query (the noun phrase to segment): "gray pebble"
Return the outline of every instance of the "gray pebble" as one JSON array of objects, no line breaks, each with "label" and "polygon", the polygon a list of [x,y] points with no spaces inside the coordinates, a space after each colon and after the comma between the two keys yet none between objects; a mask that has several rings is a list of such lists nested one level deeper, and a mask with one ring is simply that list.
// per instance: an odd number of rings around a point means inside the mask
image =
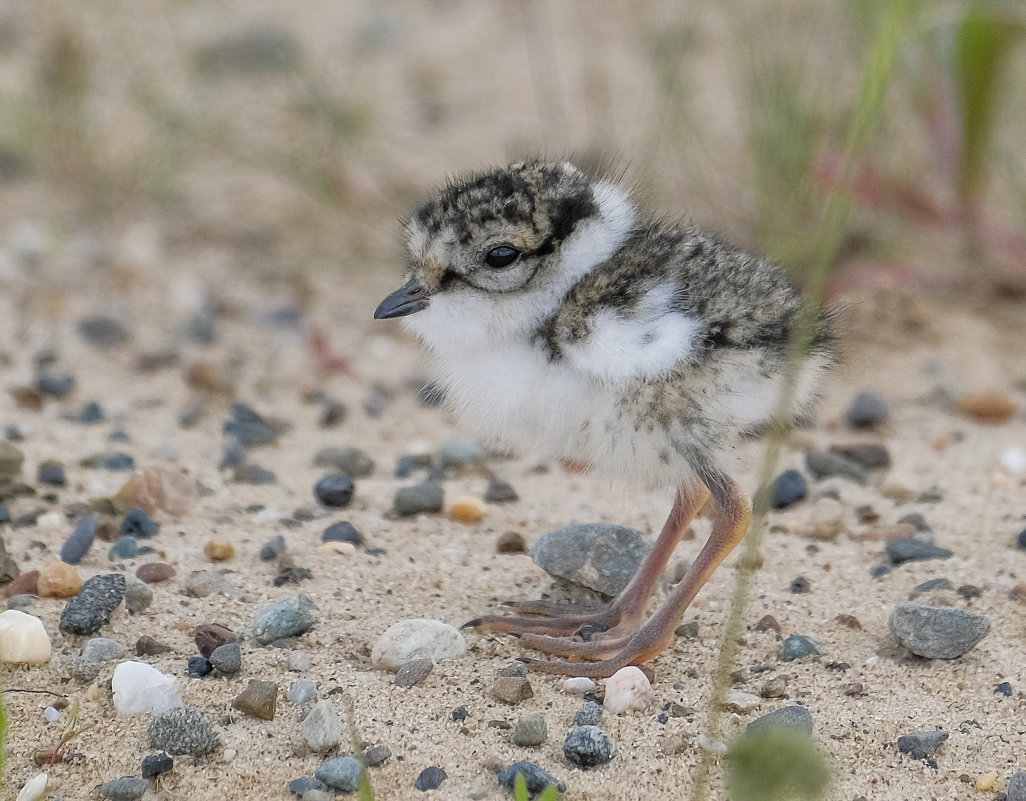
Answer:
[{"label": "gray pebble", "polygon": [[815,655],[824,655],[828,652],[825,644],[805,635],[791,635],[785,639],[782,645],[780,655],[781,661],[787,662]]},{"label": "gray pebble", "polygon": [[482,460],[486,454],[484,449],[479,445],[471,440],[461,439],[454,439],[443,443],[439,450],[439,461],[442,467],[461,467]]},{"label": "gray pebble", "polygon": [[889,412],[887,402],[881,397],[871,392],[862,392],[855,397],[845,414],[845,419],[850,426],[861,429],[869,428],[887,420]]},{"label": "gray pebble", "polygon": [[531,747],[541,745],[547,738],[547,726],[545,718],[540,714],[533,714],[518,720],[514,727],[512,738],[514,744],[524,747]]},{"label": "gray pebble", "polygon": [[609,734],[597,726],[579,726],[570,731],[564,742],[563,751],[566,758],[575,765],[585,769],[607,763],[616,755],[616,749]]},{"label": "gray pebble", "polygon": [[921,561],[935,559],[947,559],[953,555],[952,551],[937,546],[932,543],[912,537],[902,537],[889,541],[886,546],[886,553],[889,560],[894,564],[899,564],[909,561]]},{"label": "gray pebble", "polygon": [[310,598],[302,594],[296,594],[264,608],[255,616],[253,626],[254,637],[262,646],[282,638],[300,635],[309,629],[318,618],[320,610]]},{"label": "gray pebble", "polygon": [[911,603],[905,603],[895,608],[888,621],[889,628],[896,638],[913,653],[924,658],[957,658],[971,649],[981,641],[990,630],[990,622],[986,616],[966,610],[952,607],[932,607]]},{"label": "gray pebble", "polygon": [[41,394],[59,399],[67,397],[74,389],[76,381],[73,375],[67,374],[56,374],[46,373],[36,378],[36,388]]},{"label": "gray pebble", "polygon": [[141,774],[142,778],[147,779],[168,772],[173,769],[174,765],[172,757],[165,753],[161,753],[149,755],[143,758],[141,765]]},{"label": "gray pebble", "polygon": [[113,472],[117,472],[133,470],[135,467],[134,457],[127,453],[121,452],[106,454],[100,459],[98,467]]},{"label": "gray pebble", "polygon": [[933,755],[937,750],[950,736],[947,731],[937,730],[918,732],[908,735],[900,736],[897,741],[898,752],[909,754],[913,759],[925,759]]},{"label": "gray pebble", "polygon": [[941,577],[926,581],[913,588],[909,595],[909,599],[911,600],[923,594],[938,590],[948,590],[953,589],[953,585],[949,579]]},{"label": "gray pebble", "polygon": [[364,764],[370,767],[378,767],[389,759],[392,754],[389,748],[382,744],[376,744],[367,748],[363,755]]},{"label": "gray pebble", "polygon": [[52,486],[63,487],[67,485],[67,478],[63,467],[59,462],[51,461],[40,464],[37,473],[37,479],[40,483]]},{"label": "gray pebble", "polygon": [[81,319],[77,326],[77,331],[84,341],[91,345],[104,350],[111,349],[129,343],[131,336],[121,321],[114,317],[103,315],[97,315]]},{"label": "gray pebble", "polygon": [[516,501],[520,498],[511,484],[499,479],[492,479],[489,484],[484,494],[484,501],[492,503],[500,503]]},{"label": "gray pebble", "polygon": [[286,548],[285,538],[281,535],[277,535],[262,546],[259,553],[259,557],[261,561],[270,561],[276,558],[285,552]]},{"label": "gray pebble", "polygon": [[122,535],[130,535],[139,539],[148,539],[159,533],[160,525],[150,517],[146,510],[140,507],[135,507],[126,514],[122,522],[121,531]]},{"label": "gray pebble", "polygon": [[232,675],[239,672],[242,666],[241,649],[238,642],[228,642],[214,648],[209,657],[209,660],[214,669],[225,675]]},{"label": "gray pebble", "polygon": [[278,436],[276,431],[254,410],[246,404],[237,402],[232,405],[232,418],[223,424],[222,431],[245,449],[251,448],[275,442]]},{"label": "gray pebble", "polygon": [[292,685],[287,694],[288,699],[295,705],[302,705],[317,696],[317,690],[315,682],[308,680],[304,680],[296,682]]},{"label": "gray pebble", "polygon": [[354,478],[363,478],[372,474],[375,467],[373,460],[365,453],[357,448],[347,447],[324,447],[314,456],[314,464],[320,467],[331,468],[342,472]]},{"label": "gray pebble", "polygon": [[148,728],[149,743],[152,748],[162,750],[172,755],[187,755],[200,756],[215,750],[220,744],[218,735],[208,715],[204,710],[194,707],[181,707],[168,710],[155,716]]},{"label": "gray pebble", "polygon": [[421,772],[415,782],[415,789],[424,792],[436,789],[447,779],[447,775],[443,768],[435,766],[430,766]]},{"label": "gray pebble", "polygon": [[791,705],[772,711],[757,718],[747,725],[746,731],[752,733],[775,727],[784,727],[811,734],[813,726],[812,716],[807,708],[797,705]]},{"label": "gray pebble", "polygon": [[1026,801],[1026,772],[1020,771],[1011,776],[1006,792],[1007,801]]},{"label": "gray pebble", "polygon": [[597,726],[602,719],[603,709],[602,705],[595,701],[589,701],[586,702],[580,710],[575,714],[574,723],[575,726]]},{"label": "gray pebble", "polygon": [[263,486],[272,485],[277,483],[277,478],[275,473],[259,465],[249,462],[245,462],[236,466],[233,472],[233,482],[241,484],[245,484],[253,486]]},{"label": "gray pebble", "polygon": [[323,409],[319,421],[319,425],[323,428],[333,428],[344,422],[348,412],[348,408],[343,402],[333,399],[325,399],[323,402]]},{"label": "gray pebble", "polygon": [[153,598],[153,591],[147,584],[141,581],[133,579],[126,582],[125,600],[126,610],[132,615],[140,614],[146,610],[152,602]]},{"label": "gray pebble", "polygon": [[363,767],[362,763],[353,756],[340,756],[328,760],[320,765],[315,772],[315,778],[331,788],[342,792],[349,793],[355,792],[358,787],[359,777]]},{"label": "gray pebble", "polygon": [[512,705],[516,704],[533,697],[533,689],[528,679],[523,677],[517,677],[499,676],[494,680],[492,688],[492,695],[499,700]]},{"label": "gray pebble", "polygon": [[433,668],[434,662],[429,658],[416,658],[407,662],[396,672],[394,680],[395,685],[400,687],[407,688],[416,685],[429,675]]},{"label": "gray pebble", "polygon": [[529,674],[528,666],[524,663],[519,661],[514,661],[499,670],[498,675],[502,676],[517,677],[527,677]]},{"label": "gray pebble", "polygon": [[290,652],[288,660],[288,664],[289,670],[296,672],[303,672],[309,670],[312,665],[312,660],[309,654],[303,651],[295,650]]},{"label": "gray pebble", "polygon": [[92,515],[86,515],[79,520],[71,534],[62,546],[60,553],[60,559],[68,564],[78,565],[87,553],[94,541],[99,525],[97,519]]},{"label": "gray pebble", "polygon": [[347,521],[341,521],[328,526],[322,533],[322,542],[347,542],[359,547],[364,544],[364,540],[363,536],[352,524]]},{"label": "gray pebble", "polygon": [[818,479],[833,476],[838,476],[847,478],[861,484],[867,483],[867,471],[855,461],[838,453],[816,449],[809,449],[805,455],[805,460],[808,470]]},{"label": "gray pebble", "polygon": [[444,505],[444,489],[439,485],[432,482],[425,482],[417,485],[399,488],[396,492],[394,497],[393,506],[395,513],[401,516],[410,516],[421,513],[436,513],[441,511]]},{"label": "gray pebble", "polygon": [[89,401],[82,408],[77,417],[77,422],[88,425],[103,422],[105,419],[105,414],[100,404],[95,401]]},{"label": "gray pebble", "polygon": [[146,778],[134,777],[124,777],[103,784],[100,789],[101,797],[110,801],[136,801],[141,798],[149,787],[149,782]]},{"label": "gray pebble", "polygon": [[807,483],[803,475],[798,470],[790,469],[780,474],[773,483],[771,491],[771,507],[778,510],[789,507],[806,497],[807,491]]},{"label": "gray pebble", "polygon": [[530,555],[536,564],[551,575],[588,588],[608,596],[616,596],[628,583],[649,551],[649,547],[641,533],[626,527],[604,523],[570,525],[545,534],[530,548]]},{"label": "gray pebble", "polygon": [[915,527],[918,532],[931,532],[932,530],[922,513],[914,512],[905,515],[898,520],[899,523],[907,523]]},{"label": "gray pebble", "polygon": [[510,790],[514,788],[516,774],[523,775],[529,795],[534,796],[544,791],[547,786],[555,786],[558,792],[565,792],[566,788],[565,784],[534,763],[527,761],[519,761],[509,766],[499,773],[498,781],[501,786]]},{"label": "gray pebble", "polygon": [[126,535],[119,538],[108,551],[108,559],[112,561],[116,561],[120,559],[130,559],[134,558],[140,554],[140,548],[137,540],[134,536]]},{"label": "gray pebble", "polygon": [[123,658],[128,652],[128,648],[116,640],[104,637],[95,637],[88,640],[83,644],[81,654],[83,658],[99,662],[109,661]]},{"label": "gray pebble", "polygon": [[316,752],[325,752],[335,747],[341,742],[343,734],[343,724],[332,704],[329,700],[325,699],[316,703],[310,710],[300,724],[300,730],[303,737],[310,749]]},{"label": "gray pebble", "polygon": [[79,594],[69,599],[61,615],[58,628],[62,634],[87,636],[95,633],[103,626],[108,624],[113,613],[124,597],[126,586],[126,578],[120,574],[103,574],[91,578],[85,581]]},{"label": "gray pebble", "polygon": [[314,486],[313,493],[317,501],[326,507],[339,508],[347,506],[354,495],[354,485],[352,479],[344,473],[332,473],[321,478]]},{"label": "gray pebble", "polygon": [[289,782],[289,791],[295,795],[302,796],[307,792],[313,790],[323,790],[327,787],[324,783],[312,777],[300,777]]},{"label": "gray pebble", "polygon": [[23,611],[27,609],[33,605],[35,601],[35,596],[25,593],[20,593],[7,598],[7,608]]}]

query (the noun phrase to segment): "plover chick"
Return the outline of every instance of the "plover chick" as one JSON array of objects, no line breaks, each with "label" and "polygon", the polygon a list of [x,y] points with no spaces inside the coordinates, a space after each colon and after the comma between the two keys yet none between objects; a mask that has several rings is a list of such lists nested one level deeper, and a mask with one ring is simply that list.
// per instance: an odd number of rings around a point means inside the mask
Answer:
[{"label": "plover chick", "polygon": [[[639,664],[666,648],[686,608],[716,568],[744,536],[751,518],[752,502],[732,478],[734,448],[739,439],[776,421],[784,398],[791,399],[788,420],[804,414],[815,399],[817,383],[833,359],[825,314],[814,315],[817,329],[803,358],[795,363],[789,346],[803,320],[801,295],[779,268],[695,227],[664,223],[641,215],[624,187],[567,163],[531,161],[452,181],[407,222],[409,258],[408,281],[380,303],[373,316],[379,319],[400,317],[435,355],[449,404],[463,423],[481,437],[540,456],[568,459],[645,485],[677,488],[672,510],[650,554],[623,592],[600,610],[572,608],[543,601],[514,603],[513,615],[487,615],[466,624],[484,630],[516,633],[526,646],[571,660],[532,660],[532,669],[575,675],[605,676],[628,664]],[[645,619],[645,608],[660,574],[693,516],[711,495],[717,505],[710,537],[689,569],[655,613]]]}]

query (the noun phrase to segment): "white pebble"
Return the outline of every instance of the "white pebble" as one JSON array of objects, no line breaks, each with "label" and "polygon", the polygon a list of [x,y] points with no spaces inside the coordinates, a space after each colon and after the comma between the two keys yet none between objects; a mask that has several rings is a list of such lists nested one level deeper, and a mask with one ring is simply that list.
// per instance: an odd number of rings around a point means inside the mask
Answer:
[{"label": "white pebble", "polygon": [[0,661],[8,663],[43,664],[49,661],[52,653],[50,641],[42,622],[37,617],[18,610],[10,609],[0,613]]},{"label": "white pebble", "polygon": [[760,706],[761,700],[759,696],[736,689],[733,689],[728,692],[726,703],[727,709],[743,714],[750,712]]},{"label": "white pebble", "polygon": [[587,677],[573,677],[566,679],[563,683],[563,688],[565,692],[571,695],[583,695],[595,689],[596,683],[591,679]]},{"label": "white pebble", "polygon": [[705,735],[704,733],[700,733],[697,739],[698,745],[703,749],[711,753],[720,754],[726,753],[728,747],[726,743],[719,741],[713,740]]},{"label": "white pebble", "polygon": [[64,514],[59,512],[49,512],[38,517],[36,521],[36,525],[41,531],[51,532],[61,530],[65,528],[67,524],[67,520]]},{"label": "white pebble", "polygon": [[373,647],[371,657],[372,665],[376,668],[396,672],[411,659],[428,658],[437,661],[458,657],[466,651],[467,646],[463,635],[452,626],[441,621],[429,619],[406,619],[394,624],[382,634]]},{"label": "white pebble", "polygon": [[177,680],[172,676],[166,675],[150,665],[135,661],[126,661],[118,665],[114,670],[112,679],[113,701],[120,718],[148,712],[157,713],[183,706],[183,701],[175,686]]},{"label": "white pebble", "polygon": [[272,523],[278,521],[284,516],[281,510],[277,507],[269,506],[256,513],[253,517],[253,523],[258,524]]},{"label": "white pebble", "polygon": [[43,711],[44,716],[50,724],[55,723],[60,717],[60,711],[52,706],[48,706]]},{"label": "white pebble", "polygon": [[1011,448],[1001,453],[1000,462],[1003,468],[1014,475],[1021,475],[1026,474],[1026,451],[1020,448]]},{"label": "white pebble", "polygon": [[303,651],[296,650],[289,653],[288,664],[289,670],[296,672],[304,672],[310,669],[312,665],[312,661],[310,655]]},{"label": "white pebble", "polygon": [[653,695],[650,681],[641,669],[633,665],[622,668],[616,672],[605,681],[605,696],[603,704],[604,710],[614,714],[619,714],[626,711],[633,710],[643,711],[653,703]]},{"label": "white pebble", "polygon": [[222,758],[225,763],[232,762],[236,758],[237,754],[236,749],[230,748],[224,748],[222,751]]},{"label": "white pebble", "polygon": [[28,781],[22,788],[16,797],[16,801],[36,801],[44,795],[46,788],[48,777],[48,773],[41,773]]}]

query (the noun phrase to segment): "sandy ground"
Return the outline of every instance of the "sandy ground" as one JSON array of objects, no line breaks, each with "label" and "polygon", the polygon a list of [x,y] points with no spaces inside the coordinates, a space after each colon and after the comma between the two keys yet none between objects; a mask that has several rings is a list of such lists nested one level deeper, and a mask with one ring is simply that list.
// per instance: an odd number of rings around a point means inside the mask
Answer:
[{"label": "sandy ground", "polygon": [[[735,574],[733,558],[720,569],[684,618],[700,622],[698,639],[680,641],[654,661],[656,705],[647,713],[603,719],[620,752],[610,764],[584,772],[565,763],[560,746],[582,701],[563,692],[559,678],[531,676],[535,696],[514,708],[494,700],[488,690],[498,671],[523,653],[514,640],[469,633],[466,655],[438,665],[422,684],[403,690],[369,664],[370,647],[389,624],[406,617],[433,617],[458,625],[506,599],[538,597],[550,582],[526,555],[498,554],[494,542],[510,529],[529,541],[567,522],[607,520],[653,532],[660,524],[671,494],[610,491],[602,479],[565,473],[560,467],[494,457],[488,465],[517,488],[519,502],[489,506],[483,522],[466,526],[441,515],[396,520],[389,513],[393,493],[406,481],[392,477],[396,460],[418,441],[433,447],[460,433],[443,410],[422,408],[406,379],[425,374],[419,351],[396,328],[369,320],[369,311],[397,276],[381,275],[354,282],[328,276],[299,329],[270,324],[271,313],[286,303],[265,289],[213,269],[200,275],[185,268],[169,283],[146,275],[112,305],[102,278],[52,304],[49,320],[21,312],[38,301],[32,281],[11,281],[3,302],[4,388],[30,383],[34,353],[51,346],[79,382],[73,397],[35,412],[17,408],[10,394],[0,395],[0,422],[29,424],[24,475],[33,483],[37,464],[49,458],[64,462],[71,482],[52,504],[38,497],[15,500],[10,510],[54,509],[112,494],[127,476],[78,466],[78,459],[112,447],[104,440],[115,424],[84,426],[65,417],[93,398],[132,440],[123,446],[142,465],[180,468],[203,489],[190,511],[177,519],[162,513],[157,548],[179,575],[155,588],[149,611],[131,618],[122,607],[101,633],[131,645],[144,633],[172,646],[173,652],[147,661],[179,679],[185,702],[205,708],[220,723],[225,748],[206,759],[180,758],[147,798],[287,798],[287,781],[312,772],[322,759],[306,752],[297,724],[300,711],[283,697],[293,681],[312,678],[365,742],[387,744],[394,756],[371,774],[378,798],[420,798],[413,784],[423,767],[440,765],[449,777],[435,795],[445,798],[502,798],[495,771],[518,759],[534,760],[568,784],[567,799],[679,798],[692,792],[691,777],[701,756],[695,738],[708,727],[708,696]],[[999,466],[1006,448],[1026,448],[1020,354],[1012,323],[1022,308],[982,314],[917,302],[903,312],[883,314],[871,295],[853,303],[845,343],[847,363],[833,375],[815,425],[795,434],[780,467],[801,466],[804,447],[867,439],[887,445],[895,464],[862,487],[840,479],[813,483],[811,496],[836,488],[846,511],[846,530],[832,542],[814,542],[800,535],[814,503],[771,515],[747,624],[772,613],[787,634],[804,633],[828,644],[826,658],[780,663],[778,635],[748,632],[737,667],[769,666],[739,686],[754,693],[770,676],[789,675],[787,699],[765,699],[757,712],[721,718],[728,738],[758,714],[794,702],[812,710],[815,740],[835,768],[831,799],[994,798],[966,783],[996,771],[998,791],[1023,762],[1022,602],[1009,596],[1026,559],[1013,540],[1024,526],[1023,481]],[[314,666],[302,675],[288,671],[288,650],[243,646],[244,669],[237,677],[190,680],[185,675],[195,625],[216,621],[245,634],[257,610],[298,590],[272,586],[274,567],[256,558],[260,546],[278,532],[314,578],[298,587],[320,606],[323,618],[296,645],[311,655]],[[51,664],[6,672],[6,797],[37,771],[30,755],[59,736],[41,712],[54,696],[84,699],[86,688],[70,680],[60,658],[81,644],[57,633],[62,601],[39,598],[29,609],[45,622],[56,651]],[[960,659],[928,661],[912,657],[889,636],[886,617],[917,583],[940,576],[982,588],[982,596],[967,602],[952,593],[933,598],[986,613],[993,627],[981,644]],[[49,797],[93,800],[102,781],[135,774],[146,753],[147,716],[119,720],[104,688],[96,700],[83,700],[80,720],[90,728],[69,746],[85,759],[52,767]],[[234,484],[219,469],[228,401],[194,392],[183,379],[189,366],[204,359],[234,378],[237,398],[291,426],[276,445],[252,451],[252,461],[277,473],[277,485],[256,487]],[[955,558],[900,566],[880,580],[869,577],[882,555],[882,541],[855,539],[870,526],[858,523],[854,509],[869,503],[885,524],[918,510]],[[358,481],[354,503],[322,520],[286,525],[296,508],[314,506],[311,488],[324,471],[311,463],[314,452],[328,444],[362,447],[378,464],[373,476]],[[944,407],[937,387],[957,392],[996,389],[1019,403],[1018,417],[997,427],[973,422]],[[26,571],[58,551],[71,524],[2,530],[8,549]],[[107,354],[85,344],[73,329],[79,318],[96,313],[119,313],[132,334],[132,344]],[[198,286],[210,290],[224,308],[214,346],[183,344],[173,335],[195,310]],[[842,411],[861,388],[882,393],[893,409],[887,428],[868,436],[845,429]],[[274,681],[282,694],[274,721],[259,721],[231,710],[231,701],[251,678]],[[324,555],[316,549],[326,523],[350,520],[382,554]],[[181,581],[195,569],[218,569],[245,591],[242,599],[184,597]],[[951,732],[932,769],[896,752],[898,735],[938,727]],[[332,349],[352,360],[352,375],[320,376],[304,331],[312,323],[328,331]],[[535,750],[516,747],[492,721],[513,722],[531,712],[545,715],[550,739]],[[349,418],[333,431],[318,427],[319,408],[304,399],[314,389],[346,402]],[[182,356],[179,365],[145,376],[132,367],[139,353],[170,344]],[[79,568],[83,578],[117,569],[130,573],[151,557],[112,565],[98,542]],[[463,493],[481,495],[488,481],[473,471],[444,482],[448,502]],[[394,403],[378,418],[362,407],[376,381],[394,391]],[[202,553],[210,539],[232,541],[236,556],[215,566]],[[207,413],[191,430],[177,426],[178,413],[197,400]],[[696,715],[657,722],[660,708],[671,701],[698,709]],[[764,444],[749,443],[744,483],[751,488]],[[811,581],[811,593],[794,595],[788,587],[799,574]],[[895,501],[937,487],[938,502]],[[692,557],[702,537],[681,543],[678,556]],[[838,614],[856,615],[861,631],[834,622]],[[1009,699],[992,692],[1005,679],[1015,688]],[[664,754],[664,744],[683,736],[683,751]],[[471,715],[463,724],[450,719],[460,705]],[[107,664],[97,680],[106,689],[114,664]],[[843,694],[853,681],[864,684],[863,695]],[[696,797],[724,798],[712,788]]]}]

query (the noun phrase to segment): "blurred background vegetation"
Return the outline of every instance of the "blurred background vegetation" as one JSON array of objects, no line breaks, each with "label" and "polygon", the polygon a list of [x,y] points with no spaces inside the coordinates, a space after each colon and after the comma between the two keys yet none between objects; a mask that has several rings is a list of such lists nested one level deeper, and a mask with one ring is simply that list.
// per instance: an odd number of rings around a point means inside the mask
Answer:
[{"label": "blurred background vegetation", "polygon": [[[399,273],[402,259],[396,218],[411,211],[423,193],[452,173],[539,152],[602,161],[623,168],[657,210],[720,230],[785,262],[800,278],[813,265],[826,195],[836,187],[864,59],[888,0],[786,0],[567,2],[528,0],[314,1],[296,6],[263,0],[133,0],[6,0],[0,7],[0,247],[23,248],[32,235],[87,243],[79,248],[98,264],[118,257],[95,242],[141,238],[182,256],[208,248],[224,252],[235,268],[280,282],[326,269],[348,275],[375,270]],[[984,298],[1026,294],[1026,6],[1011,0],[910,0],[884,105],[854,168],[851,202],[834,275],[834,289],[859,284],[971,291]]]}]

